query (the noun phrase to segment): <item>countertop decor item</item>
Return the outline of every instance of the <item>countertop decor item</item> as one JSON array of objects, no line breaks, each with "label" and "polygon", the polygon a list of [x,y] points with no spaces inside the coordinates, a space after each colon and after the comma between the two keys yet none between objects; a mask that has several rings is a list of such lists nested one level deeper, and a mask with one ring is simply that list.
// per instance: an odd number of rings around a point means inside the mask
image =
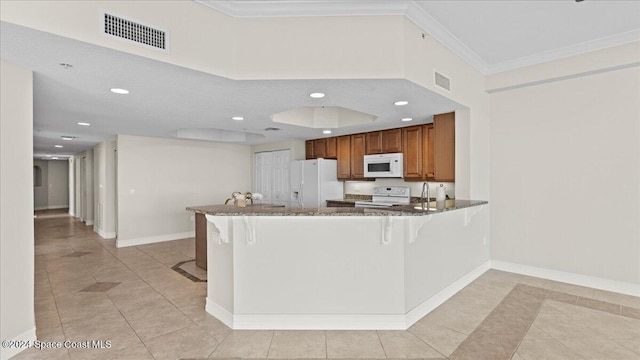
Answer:
[{"label": "countertop decor item", "polygon": [[233,206],[246,207],[247,201],[249,201],[252,205],[254,199],[258,200],[262,199],[262,194],[248,192],[244,193],[238,192],[233,192],[230,198],[227,198],[224,203],[226,206],[229,202],[233,200]]}]

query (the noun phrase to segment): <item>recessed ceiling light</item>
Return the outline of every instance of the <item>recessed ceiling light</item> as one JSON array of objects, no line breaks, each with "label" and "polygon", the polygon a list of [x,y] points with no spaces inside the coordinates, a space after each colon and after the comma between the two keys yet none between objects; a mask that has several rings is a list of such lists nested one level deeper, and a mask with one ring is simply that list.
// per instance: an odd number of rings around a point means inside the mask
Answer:
[{"label": "recessed ceiling light", "polygon": [[59,148],[63,148],[63,146],[61,145],[54,145],[54,147]]},{"label": "recessed ceiling light", "polygon": [[44,155],[47,157],[51,157],[53,155]]},{"label": "recessed ceiling light", "polygon": [[326,129],[328,130],[323,130],[323,134],[331,134],[332,132],[333,131]]},{"label": "recessed ceiling light", "polygon": [[325,97],[325,94],[323,93],[318,92],[316,93],[311,93],[309,96],[313,98],[321,98]]},{"label": "recessed ceiling light", "polygon": [[90,123],[82,122],[78,122],[77,125],[84,126],[88,126],[92,125]]},{"label": "recessed ceiling light", "polygon": [[53,157],[50,159],[56,160],[59,158],[57,157]]},{"label": "recessed ceiling light", "polygon": [[402,118],[401,121],[406,122],[412,121],[414,119],[410,118]]},{"label": "recessed ceiling light", "polygon": [[408,101],[401,100],[403,101],[398,101],[394,102],[394,105],[399,106],[403,106],[408,104]]},{"label": "recessed ceiling light", "polygon": [[232,116],[232,120],[239,121],[244,120],[244,118],[240,116],[234,116],[233,118]]},{"label": "recessed ceiling light", "polygon": [[75,139],[77,137],[73,136],[61,136],[61,139],[66,141],[70,141]]},{"label": "recessed ceiling light", "polygon": [[125,89],[117,88],[111,88],[110,91],[117,94],[129,94],[129,91]]}]

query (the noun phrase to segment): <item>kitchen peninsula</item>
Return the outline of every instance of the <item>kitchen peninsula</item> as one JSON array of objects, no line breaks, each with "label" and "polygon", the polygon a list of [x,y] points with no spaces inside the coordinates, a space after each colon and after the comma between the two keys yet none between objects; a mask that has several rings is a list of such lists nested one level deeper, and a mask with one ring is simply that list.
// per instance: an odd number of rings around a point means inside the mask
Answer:
[{"label": "kitchen peninsula", "polygon": [[438,210],[422,210],[409,205],[385,209],[357,208],[244,208],[225,205],[195,206],[186,209],[206,216],[207,242],[208,283],[206,310],[233,329],[406,329],[489,268],[488,223],[488,204],[484,201],[452,200]]}]

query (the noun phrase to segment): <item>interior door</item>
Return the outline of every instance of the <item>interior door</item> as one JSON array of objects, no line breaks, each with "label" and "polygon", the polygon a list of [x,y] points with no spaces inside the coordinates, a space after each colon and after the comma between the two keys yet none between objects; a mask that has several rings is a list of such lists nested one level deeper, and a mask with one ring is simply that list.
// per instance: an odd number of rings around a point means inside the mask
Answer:
[{"label": "interior door", "polygon": [[281,150],[272,152],[273,156],[272,158],[273,164],[273,180],[272,199],[274,204],[288,206],[289,204],[289,195],[290,189],[289,178],[290,156],[290,150]]}]

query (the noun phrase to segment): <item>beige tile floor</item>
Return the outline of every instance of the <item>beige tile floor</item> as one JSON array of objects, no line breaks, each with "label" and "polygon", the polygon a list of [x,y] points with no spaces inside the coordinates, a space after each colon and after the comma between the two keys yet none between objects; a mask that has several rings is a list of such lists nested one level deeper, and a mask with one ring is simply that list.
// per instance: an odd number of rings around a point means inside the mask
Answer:
[{"label": "beige tile floor", "polygon": [[[194,282],[170,268],[194,257],[194,238],[156,244],[117,249],[113,240],[103,240],[82,223],[60,212],[49,211],[35,219],[35,302],[37,334],[39,341],[77,341],[96,340],[111,341],[111,348],[104,349],[25,350],[15,359],[116,359],[293,358],[346,358],[498,359],[640,359],[640,298],[508,273],[490,270],[439,307],[405,331],[233,331],[205,312],[206,282]],[[195,272],[187,263],[180,268]]]}]

